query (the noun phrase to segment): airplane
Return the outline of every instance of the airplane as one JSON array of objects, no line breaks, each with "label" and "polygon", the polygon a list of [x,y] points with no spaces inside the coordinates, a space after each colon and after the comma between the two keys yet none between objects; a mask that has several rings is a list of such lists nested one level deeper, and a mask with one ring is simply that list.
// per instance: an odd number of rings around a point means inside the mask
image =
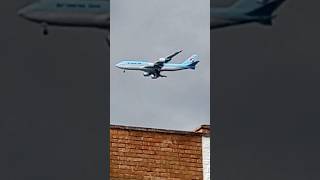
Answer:
[{"label": "airplane", "polygon": [[210,29],[215,29],[244,24],[253,23],[258,23],[263,25],[270,26],[273,24],[273,19],[277,16],[273,14],[276,9],[278,9],[285,0],[239,0],[229,7],[221,7],[217,8],[213,7],[210,8],[210,17],[211,15]]},{"label": "airplane", "polygon": [[123,69],[123,73],[126,70],[135,70],[144,71],[143,75],[147,77],[147,76],[151,76],[152,79],[156,79],[160,77],[168,77],[166,76],[161,74],[162,71],[175,71],[189,69],[195,70],[197,64],[199,63],[198,56],[194,54],[182,63],[178,64],[173,64],[169,63],[172,59],[175,56],[181,52],[183,51],[181,50],[165,58],[159,58],[159,60],[154,63],[145,61],[133,60],[125,60],[120,62],[115,65],[118,68]]},{"label": "airplane", "polygon": [[107,31],[107,39],[108,44],[110,43],[109,39],[110,21],[110,0],[40,0],[22,8],[18,11],[18,15],[25,19],[42,25],[44,35],[48,35],[48,26],[51,25],[56,26],[79,27],[95,28],[102,29]]}]

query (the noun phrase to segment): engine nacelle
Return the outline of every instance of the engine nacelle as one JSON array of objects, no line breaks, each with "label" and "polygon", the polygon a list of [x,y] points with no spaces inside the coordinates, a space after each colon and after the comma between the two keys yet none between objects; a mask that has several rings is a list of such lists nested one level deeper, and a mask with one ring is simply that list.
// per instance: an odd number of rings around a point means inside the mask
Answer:
[{"label": "engine nacelle", "polygon": [[151,74],[151,78],[154,79],[158,78],[157,77],[155,74]]},{"label": "engine nacelle", "polygon": [[151,74],[147,72],[144,72],[143,75],[146,76],[150,76]]},{"label": "engine nacelle", "polygon": [[161,62],[165,62],[167,60],[164,58],[159,58],[160,63]]}]

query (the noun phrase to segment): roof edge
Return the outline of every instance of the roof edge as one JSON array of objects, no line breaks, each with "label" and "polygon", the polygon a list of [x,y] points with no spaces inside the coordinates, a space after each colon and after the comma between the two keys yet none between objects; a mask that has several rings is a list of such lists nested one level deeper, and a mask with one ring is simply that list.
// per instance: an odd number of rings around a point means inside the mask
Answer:
[{"label": "roof edge", "polygon": [[170,134],[174,134],[191,135],[202,136],[202,133],[200,133],[192,131],[186,131],[176,130],[160,129],[156,128],[138,127],[129,126],[119,125],[110,125],[110,129],[115,129],[128,130],[137,131],[152,132],[165,133]]}]

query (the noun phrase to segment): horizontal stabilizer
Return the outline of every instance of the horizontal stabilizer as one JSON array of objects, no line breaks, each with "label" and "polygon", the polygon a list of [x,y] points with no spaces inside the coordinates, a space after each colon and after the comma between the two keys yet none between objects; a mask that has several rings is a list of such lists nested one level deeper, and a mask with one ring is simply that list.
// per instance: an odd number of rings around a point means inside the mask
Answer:
[{"label": "horizontal stabilizer", "polygon": [[187,66],[190,67],[188,68],[195,70],[196,66],[199,62],[200,61],[196,61],[191,64]]}]

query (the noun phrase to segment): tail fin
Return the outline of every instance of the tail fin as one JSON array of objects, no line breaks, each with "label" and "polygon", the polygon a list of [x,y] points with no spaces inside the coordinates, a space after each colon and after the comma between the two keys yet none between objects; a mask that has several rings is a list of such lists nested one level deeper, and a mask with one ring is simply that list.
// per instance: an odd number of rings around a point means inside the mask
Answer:
[{"label": "tail fin", "polygon": [[185,65],[190,69],[195,69],[196,66],[199,62],[198,57],[197,55],[193,55],[190,57],[181,64]]},{"label": "tail fin", "polygon": [[270,2],[268,2],[263,6],[252,11],[246,14],[249,14],[247,15],[262,16],[272,16],[273,12],[281,6],[281,4],[286,0],[270,0]]},{"label": "tail fin", "polygon": [[238,0],[231,8],[242,11],[246,12],[247,15],[258,16],[271,16],[272,14],[285,0]]}]

